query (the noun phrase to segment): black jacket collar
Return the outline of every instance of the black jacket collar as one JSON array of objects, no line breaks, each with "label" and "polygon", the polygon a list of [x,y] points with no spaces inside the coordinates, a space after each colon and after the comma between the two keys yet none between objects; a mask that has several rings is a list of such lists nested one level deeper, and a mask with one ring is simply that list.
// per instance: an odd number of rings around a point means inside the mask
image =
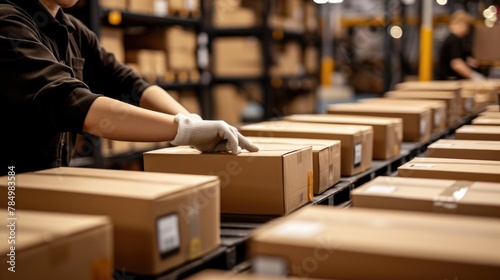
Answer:
[{"label": "black jacket collar", "polygon": [[41,29],[49,28],[55,24],[65,26],[69,32],[73,32],[75,30],[75,26],[61,8],[59,10],[55,18],[54,18],[40,2],[35,0],[11,0],[7,1],[10,2],[27,12],[37,25]]}]

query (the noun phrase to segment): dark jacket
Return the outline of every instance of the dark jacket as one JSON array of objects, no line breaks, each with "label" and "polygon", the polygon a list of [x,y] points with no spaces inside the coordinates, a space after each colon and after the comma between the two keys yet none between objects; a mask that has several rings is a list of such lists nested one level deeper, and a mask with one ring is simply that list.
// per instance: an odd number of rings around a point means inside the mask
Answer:
[{"label": "dark jacket", "polygon": [[128,67],[118,62],[112,54],[103,49],[94,33],[76,19],[60,10],[54,19],[37,0],[0,1],[0,125],[5,142],[1,149],[0,169],[15,165],[17,173],[68,165],[72,155],[77,133],[81,132],[86,115],[93,101],[101,95],[125,101],[132,104],[138,104],[143,91],[149,85]]}]

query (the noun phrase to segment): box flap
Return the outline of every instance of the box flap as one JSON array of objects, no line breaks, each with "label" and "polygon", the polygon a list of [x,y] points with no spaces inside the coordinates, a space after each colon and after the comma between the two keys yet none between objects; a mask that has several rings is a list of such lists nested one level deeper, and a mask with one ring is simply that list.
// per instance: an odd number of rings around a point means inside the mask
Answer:
[{"label": "box flap", "polygon": [[336,124],[344,123],[347,124],[372,125],[389,125],[395,123],[402,123],[402,120],[399,118],[379,117],[355,116],[351,115],[331,114],[297,114],[284,117],[284,119],[288,121],[309,122]]},{"label": "box flap", "polygon": [[330,124],[306,124],[297,122],[279,121],[273,121],[269,122],[264,122],[246,125],[240,128],[241,131],[249,131],[253,130],[260,131],[268,131],[272,133],[274,131],[278,132],[280,131],[308,133],[326,133],[337,134],[350,135],[354,134],[361,133],[367,130],[372,130],[372,127],[368,126],[352,125]]},{"label": "box flap", "polygon": [[[36,246],[56,241],[64,237],[71,236],[101,227],[111,226],[111,222],[109,218],[105,216],[70,214],[21,210],[17,210],[16,215],[17,219],[16,224],[17,241],[15,245],[16,250],[22,250]],[[3,254],[7,251],[10,245],[6,242],[0,242],[0,253]],[[0,209],[0,217],[3,221],[7,221],[7,209]]]},{"label": "box flap", "polygon": [[442,139],[435,142],[428,146],[428,148],[433,149],[437,149],[458,150],[456,151],[463,150],[473,150],[492,151],[496,151],[500,152],[500,141],[466,140]]},{"label": "box flap", "polygon": [[260,147],[268,144],[279,145],[278,147],[283,145],[292,146],[311,146],[313,151],[320,151],[326,149],[331,146],[340,145],[340,140],[317,139],[295,138],[290,138],[268,137],[256,137],[248,136],[246,138],[256,145]]},{"label": "box flap", "polygon": [[495,134],[500,134],[500,126],[496,126],[478,125],[465,125],[456,130],[456,133],[471,133],[476,134],[474,133]]},{"label": "box flap", "polygon": [[[287,154],[296,150],[304,149],[311,146],[309,145],[278,145],[271,143],[259,143],[255,145],[259,147],[258,155],[259,153],[259,157],[264,157],[268,156],[271,157],[282,156]],[[145,154],[151,155],[156,154],[175,154],[196,155],[200,155],[202,152],[188,146],[179,146],[173,147],[164,148],[146,152]],[[236,155],[229,153],[203,153],[203,154],[207,156],[220,157],[251,157],[257,154],[254,152],[249,152],[243,149],[240,154]]]},{"label": "box flap", "polygon": [[423,113],[431,110],[426,107],[421,107],[409,105],[405,105],[401,104],[397,106],[394,106],[390,104],[386,104],[382,103],[381,104],[359,103],[346,103],[342,104],[337,104],[329,105],[328,108],[329,112],[341,111],[358,112],[369,112],[396,113],[403,114],[412,113],[412,114],[419,113]]}]

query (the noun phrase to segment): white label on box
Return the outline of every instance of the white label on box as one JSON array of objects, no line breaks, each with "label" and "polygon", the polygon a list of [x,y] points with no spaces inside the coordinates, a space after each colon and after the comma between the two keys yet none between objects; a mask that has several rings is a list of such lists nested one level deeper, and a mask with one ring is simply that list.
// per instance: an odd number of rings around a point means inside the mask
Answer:
[{"label": "white label on box", "polygon": [[454,145],[453,143],[435,143],[430,146],[432,147],[439,147],[437,148],[441,147],[443,148],[455,146]]},{"label": "white label on box", "polygon": [[314,236],[320,232],[324,227],[321,223],[317,222],[301,221],[289,221],[282,224],[275,229],[274,235],[279,236],[283,236],[299,238],[309,238]]},{"label": "white label on box", "polygon": [[432,168],[436,165],[432,164],[413,164],[409,167],[414,168]]},{"label": "white label on box", "polygon": [[187,9],[189,11],[194,11],[196,9],[197,5],[196,0],[185,0],[185,9]]},{"label": "white label on box", "polygon": [[155,0],[154,3],[154,15],[159,16],[167,16],[168,12],[168,4],[166,0]]},{"label": "white label on box", "polygon": [[435,128],[439,128],[441,123],[442,119],[443,112],[440,110],[436,110],[434,114],[434,124]]},{"label": "white label on box", "polygon": [[473,108],[474,103],[473,100],[474,99],[466,99],[465,102],[465,111],[467,112],[471,112]]},{"label": "white label on box", "polygon": [[354,166],[356,167],[360,165],[362,160],[362,143],[356,143],[354,147]]},{"label": "white label on box", "polygon": [[422,117],[420,120],[420,136],[426,135],[425,134],[427,130],[427,123],[426,119]]},{"label": "white label on box", "polygon": [[393,193],[398,189],[394,186],[388,186],[378,185],[374,185],[372,186],[371,186],[365,190],[365,193],[384,194],[389,194]]},{"label": "white label on box", "polygon": [[279,276],[285,276],[288,274],[287,269],[287,264],[285,259],[277,257],[261,256],[257,256],[252,259],[252,272],[258,275]]},{"label": "white label on box", "polygon": [[174,253],[178,251],[180,247],[179,224],[178,214],[171,214],[166,216],[162,217],[157,220],[157,233],[158,249],[163,258]]}]

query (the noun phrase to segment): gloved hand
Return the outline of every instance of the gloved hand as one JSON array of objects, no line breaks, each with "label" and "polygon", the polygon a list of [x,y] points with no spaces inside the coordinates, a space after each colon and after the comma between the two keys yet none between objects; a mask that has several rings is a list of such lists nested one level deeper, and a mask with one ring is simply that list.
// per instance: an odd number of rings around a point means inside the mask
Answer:
[{"label": "gloved hand", "polygon": [[240,153],[242,148],[252,152],[258,151],[258,147],[257,147],[239,133],[236,128],[229,125],[223,121],[211,121],[195,120],[178,113],[174,119],[178,124],[178,129],[176,137],[170,143],[177,146],[182,145],[189,145],[203,152],[220,152],[227,151],[236,154]]},{"label": "gloved hand", "polygon": [[477,72],[473,71],[470,78],[474,81],[481,81],[485,80],[485,77],[481,74]]},{"label": "gloved hand", "polygon": [[188,116],[189,118],[194,120],[201,121],[203,120],[201,116],[197,114],[193,113],[190,113]]}]

